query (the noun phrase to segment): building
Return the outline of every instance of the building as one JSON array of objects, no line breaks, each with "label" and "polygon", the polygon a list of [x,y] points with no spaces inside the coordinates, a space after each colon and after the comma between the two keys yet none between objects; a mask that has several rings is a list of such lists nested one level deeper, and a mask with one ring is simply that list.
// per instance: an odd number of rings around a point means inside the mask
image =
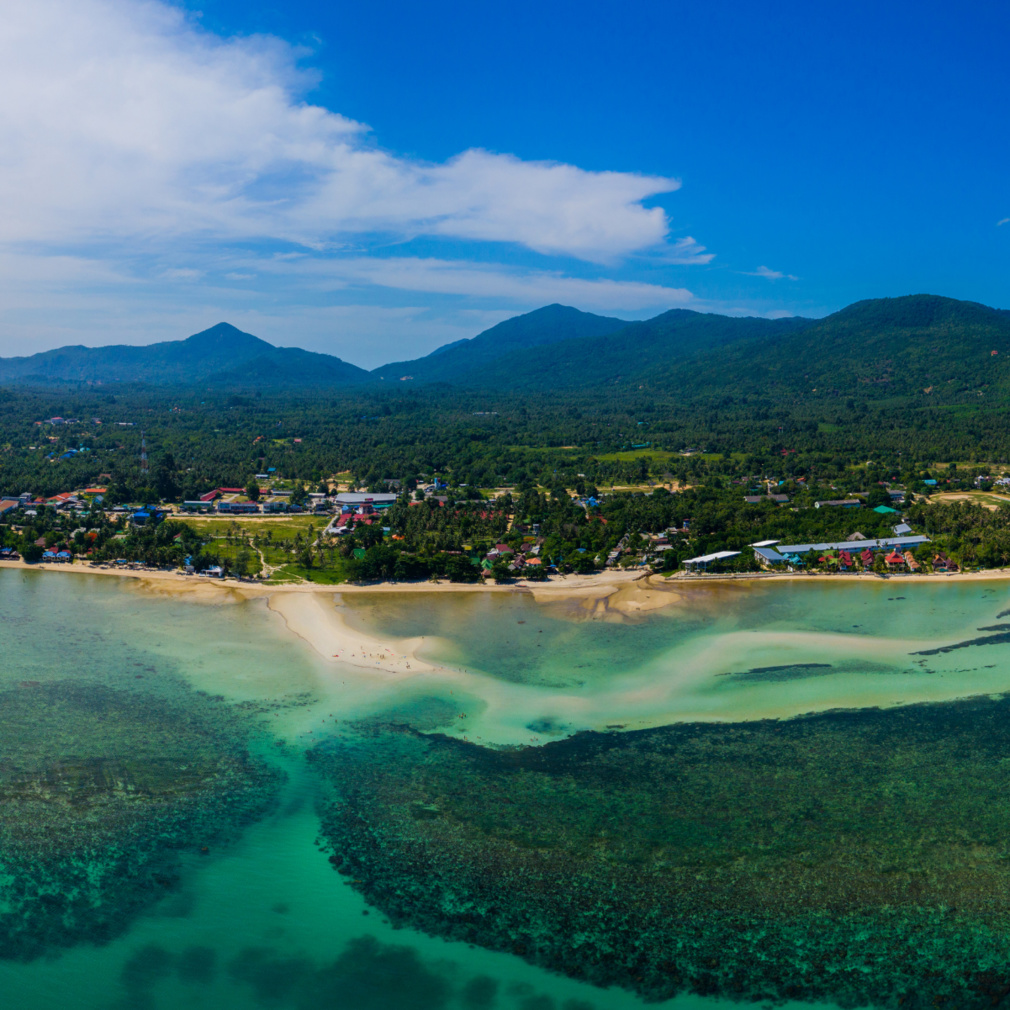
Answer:
[{"label": "building", "polygon": [[684,567],[696,570],[706,570],[711,563],[737,556],[742,552],[739,551],[722,551],[685,560],[683,562]]},{"label": "building", "polygon": [[398,495],[391,493],[366,493],[344,492],[334,496],[334,501],[340,505],[347,505],[358,506],[366,503],[378,508],[388,507],[395,503]]},{"label": "building", "polygon": [[219,513],[234,514],[245,514],[260,513],[260,506],[254,502],[233,502],[221,501],[217,503],[217,510]]},{"label": "building", "polygon": [[770,547],[764,546],[754,546],[754,553],[759,562],[764,565],[774,565],[787,563],[788,559],[782,554]]},{"label": "building", "polygon": [[[929,541],[928,537],[919,535],[888,538],[870,539],[859,541],[859,546],[865,550],[876,550],[913,549]],[[851,548],[853,544],[849,541],[788,545],[779,545],[778,550],[780,554],[801,556],[811,551],[822,553],[826,551],[837,551]]]},{"label": "building", "polygon": [[862,504],[862,500],[854,498],[847,499],[814,501],[814,508],[829,507],[859,508]]}]

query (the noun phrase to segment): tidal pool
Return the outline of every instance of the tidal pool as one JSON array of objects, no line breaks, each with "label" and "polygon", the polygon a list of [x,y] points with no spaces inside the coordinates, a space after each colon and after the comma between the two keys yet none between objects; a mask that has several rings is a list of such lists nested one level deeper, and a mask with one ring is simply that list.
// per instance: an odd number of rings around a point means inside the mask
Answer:
[{"label": "tidal pool", "polygon": [[[1004,692],[1010,691],[1009,593],[1002,582],[762,584],[691,587],[670,607],[630,619],[511,594],[346,594],[333,602],[346,622],[383,640],[425,635],[424,658],[436,668],[418,677],[391,677],[315,654],[261,600],[203,603],[154,594],[113,578],[0,570],[0,785],[22,804],[20,819],[0,814],[0,884],[17,888],[18,854],[44,842],[95,890],[36,886],[33,907],[58,926],[1,949],[0,992],[18,1008],[221,1007],[498,1008],[502,1010],[619,1010],[681,993],[663,1006],[715,1006],[740,998],[915,1005],[915,980],[930,960],[963,984],[945,1005],[992,1005],[1006,979],[1005,871]],[[161,838],[144,852],[171,868],[142,888],[124,839]],[[72,930],[74,911],[105,908],[116,928]],[[8,896],[0,916],[22,907]]]}]

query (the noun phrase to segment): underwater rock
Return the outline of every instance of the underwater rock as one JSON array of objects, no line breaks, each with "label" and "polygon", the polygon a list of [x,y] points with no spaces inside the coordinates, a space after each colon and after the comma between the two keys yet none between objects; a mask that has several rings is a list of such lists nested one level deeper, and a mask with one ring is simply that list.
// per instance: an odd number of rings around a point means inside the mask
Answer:
[{"label": "underwater rock", "polygon": [[507,952],[602,987],[620,985],[655,1001],[687,992],[746,1000],[829,1000],[841,1005],[989,1007],[1007,998],[1010,987],[1010,699],[983,699],[889,709],[835,712],[785,721],[679,725],[629,733],[584,733],[542,746],[493,750],[440,735],[428,736],[406,729],[318,746],[309,757],[333,790],[320,815],[335,867],[394,923]]}]

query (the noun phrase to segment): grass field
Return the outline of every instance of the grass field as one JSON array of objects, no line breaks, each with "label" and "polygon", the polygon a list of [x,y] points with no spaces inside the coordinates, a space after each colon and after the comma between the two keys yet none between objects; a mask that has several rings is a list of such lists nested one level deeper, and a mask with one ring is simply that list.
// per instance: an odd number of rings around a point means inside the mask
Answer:
[{"label": "grass field", "polygon": [[[339,554],[333,549],[320,549],[315,546],[316,539],[329,521],[329,516],[297,515],[278,517],[247,516],[229,517],[177,517],[207,539],[206,550],[235,565],[244,560],[246,575],[262,577],[272,583],[313,582],[323,584],[337,584],[346,581],[345,565]],[[313,563],[310,568],[303,563],[304,551],[311,546]]]}]

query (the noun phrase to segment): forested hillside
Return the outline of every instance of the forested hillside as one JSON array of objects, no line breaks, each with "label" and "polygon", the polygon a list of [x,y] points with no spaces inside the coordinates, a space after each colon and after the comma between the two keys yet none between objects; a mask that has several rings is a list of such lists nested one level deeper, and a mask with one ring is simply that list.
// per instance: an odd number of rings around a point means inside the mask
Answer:
[{"label": "forested hillside", "polygon": [[653,382],[674,363],[689,362],[698,354],[708,354],[708,360],[715,360],[728,347],[749,349],[754,342],[772,341],[807,329],[812,321],[800,318],[773,320],[751,317],[732,317],[675,309],[649,320],[625,325],[621,329],[596,337],[566,340],[544,348],[515,350],[483,366],[461,374],[456,381],[468,387],[506,389],[517,391],[586,389],[609,385]]},{"label": "forested hillside", "polygon": [[409,379],[414,384],[429,382],[466,383],[474,386],[473,376],[507,354],[536,348],[534,359],[538,358],[544,346],[564,341],[582,341],[620,330],[626,323],[619,319],[595,315],[556,303],[525,314],[508,319],[473,338],[440,348],[424,358],[389,364],[374,370],[372,377],[389,380]]},{"label": "forested hillside", "polygon": [[367,379],[368,373],[333,356],[309,352],[295,348],[279,348],[224,322],[185,339],[141,346],[117,345],[94,348],[79,346],[65,347],[26,357],[0,359],[0,383],[26,385],[81,383],[141,383],[159,386],[173,385],[191,387],[196,383],[229,386],[300,386],[345,385]]}]

